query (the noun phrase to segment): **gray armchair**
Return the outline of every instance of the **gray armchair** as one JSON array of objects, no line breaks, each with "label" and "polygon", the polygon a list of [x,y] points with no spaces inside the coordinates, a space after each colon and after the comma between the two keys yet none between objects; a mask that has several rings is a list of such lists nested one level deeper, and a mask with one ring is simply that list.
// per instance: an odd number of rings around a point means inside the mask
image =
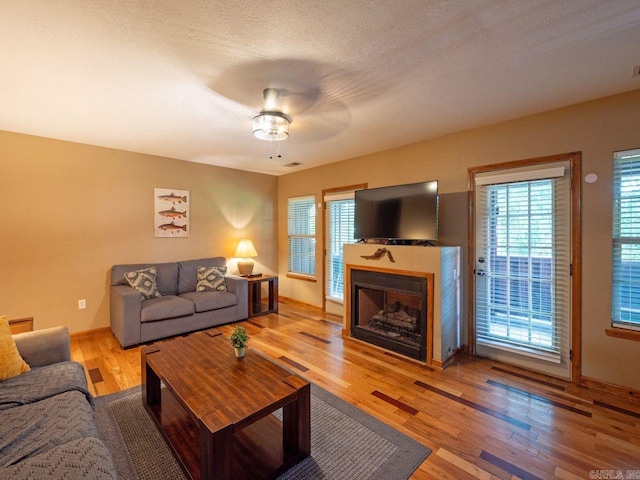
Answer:
[{"label": "gray armchair", "polygon": [[12,335],[21,356],[31,368],[43,366],[70,360],[71,359],[70,346],[70,339],[67,327],[60,326],[51,328]]}]

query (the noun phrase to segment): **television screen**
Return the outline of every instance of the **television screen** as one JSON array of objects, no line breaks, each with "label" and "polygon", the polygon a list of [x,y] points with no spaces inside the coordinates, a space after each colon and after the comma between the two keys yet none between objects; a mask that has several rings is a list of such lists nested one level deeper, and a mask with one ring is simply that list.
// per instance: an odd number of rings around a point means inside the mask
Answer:
[{"label": "television screen", "polygon": [[437,241],[438,225],[438,181],[429,181],[417,183],[361,190],[355,191],[355,225],[354,238],[359,239],[374,239],[432,241]]}]

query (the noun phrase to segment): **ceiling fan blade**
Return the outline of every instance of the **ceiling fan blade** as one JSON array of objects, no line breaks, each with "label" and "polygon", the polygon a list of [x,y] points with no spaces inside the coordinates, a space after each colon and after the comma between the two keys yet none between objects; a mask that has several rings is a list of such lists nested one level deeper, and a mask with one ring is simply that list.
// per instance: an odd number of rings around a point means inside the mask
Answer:
[{"label": "ceiling fan blade", "polygon": [[[195,119],[196,123],[201,126],[216,125],[223,130],[226,126],[231,129],[240,124],[246,124],[250,125],[251,120],[256,113],[253,109],[239,102],[234,101],[210,89],[204,85],[199,85],[193,87],[184,97],[182,103],[183,108],[186,114],[190,118]],[[220,118],[226,119],[221,125]]]},{"label": "ceiling fan blade", "polygon": [[339,100],[335,99],[327,99],[317,103],[307,111],[295,118],[290,128],[290,133],[292,140],[299,139],[309,142],[318,141],[335,136],[345,130],[352,123],[352,116],[347,106]]}]

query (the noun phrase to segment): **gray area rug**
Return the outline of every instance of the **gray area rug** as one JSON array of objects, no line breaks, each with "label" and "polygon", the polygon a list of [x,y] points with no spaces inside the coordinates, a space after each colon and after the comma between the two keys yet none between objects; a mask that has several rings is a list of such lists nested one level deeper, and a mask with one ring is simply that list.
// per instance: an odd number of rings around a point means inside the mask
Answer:
[{"label": "gray area rug", "polygon": [[[319,387],[311,384],[311,455],[278,478],[284,480],[319,479],[375,479],[386,480],[407,479],[432,451],[423,445]],[[145,480],[170,479],[185,479],[184,475],[162,435],[143,407],[139,386],[125,391],[96,398],[96,421],[100,437],[111,450],[120,478]],[[281,409],[274,414],[281,419]]]}]

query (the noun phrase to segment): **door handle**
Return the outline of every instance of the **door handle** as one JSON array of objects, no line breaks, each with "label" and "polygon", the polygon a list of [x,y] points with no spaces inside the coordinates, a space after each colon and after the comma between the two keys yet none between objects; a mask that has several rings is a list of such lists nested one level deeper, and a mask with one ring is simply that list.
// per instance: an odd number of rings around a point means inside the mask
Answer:
[{"label": "door handle", "polygon": [[485,276],[485,271],[483,270],[476,270],[476,275],[479,276]]}]

